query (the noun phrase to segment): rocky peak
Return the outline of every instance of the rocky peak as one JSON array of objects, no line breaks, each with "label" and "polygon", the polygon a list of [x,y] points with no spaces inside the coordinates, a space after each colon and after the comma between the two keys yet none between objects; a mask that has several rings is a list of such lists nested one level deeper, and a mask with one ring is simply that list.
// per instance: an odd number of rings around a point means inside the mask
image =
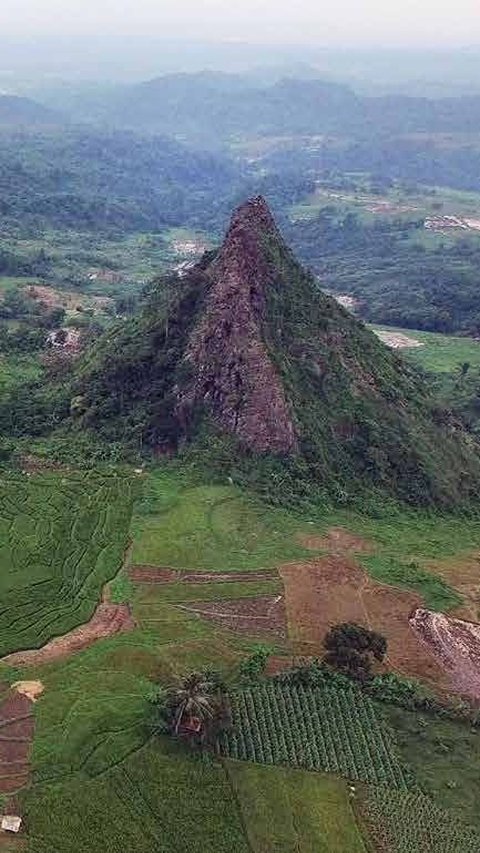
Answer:
[{"label": "rocky peak", "polygon": [[265,292],[275,273],[266,251],[266,239],[281,239],[267,204],[262,197],[256,197],[240,206],[234,214],[220,253],[207,271],[211,281],[202,315],[190,335],[184,359],[189,368],[190,378],[184,387],[177,389],[177,414],[185,422],[191,411],[199,405],[205,406],[220,427],[236,435],[244,446],[260,452],[289,453],[296,448],[296,435],[291,414],[280,378],[269,356],[263,333],[265,317]]},{"label": "rocky peak", "polygon": [[278,235],[278,230],[274,219],[267,203],[264,197],[260,195],[247,200],[237,208],[232,217],[231,224],[226,238],[226,242],[231,234],[243,229],[254,229],[257,233],[266,232],[274,233]]}]

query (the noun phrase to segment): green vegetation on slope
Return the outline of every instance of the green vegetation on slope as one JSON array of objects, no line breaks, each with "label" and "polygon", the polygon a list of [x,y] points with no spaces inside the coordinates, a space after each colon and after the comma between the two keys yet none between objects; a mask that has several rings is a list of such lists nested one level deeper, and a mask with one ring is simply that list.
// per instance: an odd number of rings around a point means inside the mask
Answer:
[{"label": "green vegetation on slope", "polygon": [[332,853],[365,853],[366,849],[355,821],[345,781],[318,773],[309,773],[295,769],[227,761],[226,766],[228,775],[238,799],[245,828],[253,853]]},{"label": "green vegetation on slope", "polygon": [[130,482],[123,476],[38,474],[31,478],[26,475],[0,472],[1,485],[0,506],[0,585],[2,604],[0,611],[0,656],[22,649],[39,647],[55,636],[66,632],[89,619],[100,600],[103,585],[114,577],[121,565],[127,541],[132,502]]},{"label": "green vegetation on slope", "polygon": [[15,393],[19,386],[35,380],[41,375],[42,369],[37,358],[33,355],[3,354],[0,353],[0,395],[5,391],[9,391]]},{"label": "green vegetation on slope", "polygon": [[[299,425],[303,472],[312,492],[323,482],[338,499],[348,503],[358,483],[385,491],[415,505],[438,504],[459,506],[466,490],[476,494],[478,473],[476,455],[461,431],[452,429],[448,412],[434,411],[434,401],[416,373],[406,362],[390,351],[333,300],[320,293],[315,298],[313,282],[283,245],[273,237],[268,237],[266,251],[276,276],[266,291],[268,318],[263,331],[270,353],[280,372]],[[437,457],[439,444],[442,448],[442,458]]]}]

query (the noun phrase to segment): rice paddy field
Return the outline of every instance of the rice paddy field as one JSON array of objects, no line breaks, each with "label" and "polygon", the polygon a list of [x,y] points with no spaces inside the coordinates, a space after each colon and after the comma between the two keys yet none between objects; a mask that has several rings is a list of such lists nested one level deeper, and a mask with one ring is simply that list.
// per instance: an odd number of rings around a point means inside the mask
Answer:
[{"label": "rice paddy field", "polygon": [[2,569],[0,576],[0,655],[43,645],[53,637],[67,632],[91,617],[101,597],[102,587],[118,573],[127,543],[132,504],[129,481],[122,477],[37,475],[0,473],[0,562]]},{"label": "rice paddy field", "polygon": [[[241,665],[262,645],[276,670],[292,663],[295,612],[285,600],[284,567],[316,566],[319,572],[326,558],[355,564],[394,590],[404,586],[439,609],[455,612],[467,603],[469,590],[459,582],[460,568],[480,547],[480,528],[476,519],[441,519],[430,514],[392,512],[377,520],[346,512],[320,516],[292,513],[267,506],[231,484],[202,486],[169,464],[141,475],[124,471],[1,471],[0,520],[0,630],[2,699],[11,684],[41,684],[32,708],[34,729],[22,780],[15,782],[9,769],[15,736],[0,703],[0,801],[3,809],[14,808],[23,818],[21,846],[28,853],[227,853],[405,853],[471,853],[480,832],[477,728],[373,701],[357,687],[283,688],[264,674],[246,684]],[[232,707],[232,727],[217,751],[199,752],[155,729],[151,700],[159,684],[167,686],[186,673],[208,667],[219,671],[227,683]],[[97,637],[84,628],[95,623],[99,606],[129,616],[121,625],[114,617]],[[12,840],[0,833],[0,850],[8,850]],[[40,647],[54,643],[55,654],[46,655]],[[415,816],[407,827],[405,813]]]}]

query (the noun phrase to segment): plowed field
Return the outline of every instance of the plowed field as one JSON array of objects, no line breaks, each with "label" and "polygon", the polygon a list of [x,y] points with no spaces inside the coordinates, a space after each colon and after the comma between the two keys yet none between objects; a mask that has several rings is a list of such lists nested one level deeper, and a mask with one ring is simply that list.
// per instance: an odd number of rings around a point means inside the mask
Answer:
[{"label": "plowed field", "polygon": [[409,623],[410,614],[422,605],[422,599],[412,592],[376,583],[352,560],[338,555],[330,555],[306,562],[293,563],[282,566],[279,570],[285,586],[285,599],[289,638],[296,654],[321,655],[323,650],[323,639],[331,626],[344,622],[356,622],[378,631],[386,637],[388,642],[388,663],[390,667],[407,676],[427,679],[441,686],[446,686],[446,675],[439,661],[412,630]]}]

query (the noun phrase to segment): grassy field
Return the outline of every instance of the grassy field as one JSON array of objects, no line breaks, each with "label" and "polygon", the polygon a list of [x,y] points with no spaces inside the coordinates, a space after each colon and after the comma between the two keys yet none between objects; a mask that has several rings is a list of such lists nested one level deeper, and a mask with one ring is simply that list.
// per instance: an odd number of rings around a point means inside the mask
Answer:
[{"label": "grassy field", "polygon": [[381,789],[370,786],[363,794],[361,808],[373,838],[379,849],[387,849],[393,853],[403,853],[441,851],[445,853],[476,853],[480,848],[480,835],[459,821],[447,811],[439,809],[428,797],[416,791],[400,794],[385,788]]},{"label": "grassy field", "polygon": [[416,713],[395,707],[384,706],[385,716],[395,732],[395,736],[401,758],[412,768],[418,785],[424,793],[430,796],[439,808],[447,809],[449,813],[480,831],[480,817],[478,809],[480,794],[480,778],[478,772],[480,757],[480,735],[478,731],[460,722],[440,718],[435,716]]},{"label": "grassy field", "polygon": [[306,555],[307,551],[295,543],[294,534],[299,525],[297,520],[286,512],[267,507],[233,486],[192,486],[181,482],[169,472],[158,472],[149,478],[144,499],[139,505],[133,521],[133,545],[132,561],[137,564],[158,565],[214,571],[254,570],[277,565],[281,562]]},{"label": "grassy field", "polygon": [[183,749],[168,741],[159,739],[145,745],[105,772],[87,780],[78,775],[63,782],[34,787],[26,799],[26,822],[31,829],[27,850],[31,853],[125,853],[153,853],[204,853],[209,850],[218,853],[250,853],[236,802],[222,765],[211,758],[185,753]]},{"label": "grassy field", "polygon": [[342,780],[326,775],[270,766],[263,766],[227,761],[227,772],[238,800],[251,849],[255,853],[292,853],[297,850],[303,853],[366,853],[366,848],[354,818],[349,798],[347,784]]},{"label": "grassy field", "polygon": [[391,557],[374,556],[362,558],[362,563],[369,575],[380,582],[416,591],[423,597],[426,607],[433,610],[444,612],[459,606],[462,602],[462,596],[454,590],[441,578],[428,571],[422,570],[417,562],[413,561],[409,563],[402,562]]},{"label": "grassy field", "polygon": [[127,540],[131,511],[130,483],[123,477],[86,476],[37,475],[29,480],[28,475],[0,473],[1,482],[0,503],[0,588],[1,596],[0,617],[0,655],[42,645],[52,638],[89,619],[100,599],[102,586],[117,573],[121,565]]},{"label": "grassy field", "polygon": [[430,332],[378,326],[370,326],[375,329],[384,329],[394,332],[399,332],[422,343],[421,347],[406,348],[401,351],[402,355],[422,367],[425,371],[435,373],[459,373],[463,363],[468,362],[472,368],[480,367],[480,342],[468,337],[459,337]]}]

